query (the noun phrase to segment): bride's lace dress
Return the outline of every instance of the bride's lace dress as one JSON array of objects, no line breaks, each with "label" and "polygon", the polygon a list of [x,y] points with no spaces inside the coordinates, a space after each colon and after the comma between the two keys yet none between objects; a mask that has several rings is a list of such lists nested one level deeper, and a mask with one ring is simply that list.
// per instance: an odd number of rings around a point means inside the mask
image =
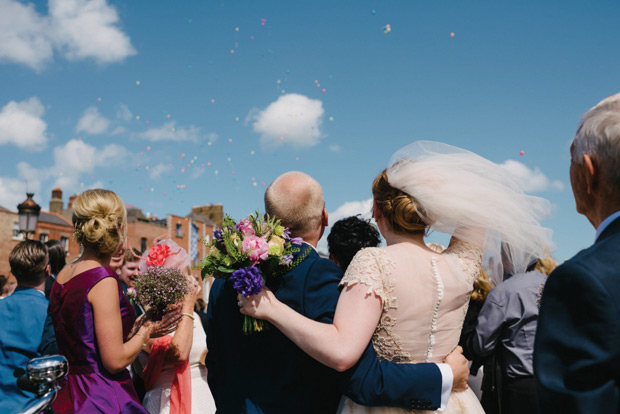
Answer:
[{"label": "bride's lace dress", "polygon": [[[383,312],[372,339],[378,358],[401,363],[433,362],[440,363],[457,345],[474,283],[480,271],[482,251],[470,244],[453,238],[448,249],[439,254],[411,243],[399,243],[383,248],[368,248],[362,250],[354,257],[340,285],[349,286],[359,283],[366,285],[369,293],[373,292],[382,300]],[[469,389],[463,392],[452,392],[445,412],[449,414],[464,413],[485,413],[474,393]],[[398,408],[360,406],[344,396],[338,413],[404,413],[412,411]]]}]

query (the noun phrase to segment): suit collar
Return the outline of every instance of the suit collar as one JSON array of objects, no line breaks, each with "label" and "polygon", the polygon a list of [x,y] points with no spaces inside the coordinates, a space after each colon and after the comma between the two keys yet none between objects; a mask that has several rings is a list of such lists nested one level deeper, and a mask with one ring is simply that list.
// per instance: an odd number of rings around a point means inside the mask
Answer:
[{"label": "suit collar", "polygon": [[618,217],[609,224],[600,234],[596,240],[596,242],[600,241],[616,233],[620,233],[620,217]]}]

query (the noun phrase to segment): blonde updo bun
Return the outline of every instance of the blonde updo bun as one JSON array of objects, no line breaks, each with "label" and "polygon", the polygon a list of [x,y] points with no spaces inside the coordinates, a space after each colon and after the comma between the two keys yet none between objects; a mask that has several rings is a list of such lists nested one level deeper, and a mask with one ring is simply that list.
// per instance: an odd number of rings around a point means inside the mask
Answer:
[{"label": "blonde updo bun", "polygon": [[383,170],[375,179],[372,186],[373,196],[377,207],[386,219],[392,230],[397,233],[406,234],[414,234],[423,233],[427,227],[418,213],[418,209],[412,197],[404,192],[391,186],[388,181],[386,170]]},{"label": "blonde updo bun", "polygon": [[120,197],[110,190],[95,189],[85,191],[77,197],[73,203],[73,214],[72,219],[75,230],[76,240],[86,248],[92,249],[100,256],[112,255],[126,238],[126,228],[127,216],[124,204]]}]

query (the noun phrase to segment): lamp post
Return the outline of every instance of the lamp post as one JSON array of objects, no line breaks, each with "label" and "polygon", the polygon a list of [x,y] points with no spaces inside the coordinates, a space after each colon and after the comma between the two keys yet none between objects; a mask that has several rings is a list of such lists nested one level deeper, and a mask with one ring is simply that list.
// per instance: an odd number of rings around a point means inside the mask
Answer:
[{"label": "lamp post", "polygon": [[34,195],[34,193],[27,193],[27,199],[23,202],[17,206],[18,212],[19,228],[20,232],[24,234],[25,239],[28,239],[28,234],[31,233],[34,235],[40,213],[41,208],[32,198]]}]

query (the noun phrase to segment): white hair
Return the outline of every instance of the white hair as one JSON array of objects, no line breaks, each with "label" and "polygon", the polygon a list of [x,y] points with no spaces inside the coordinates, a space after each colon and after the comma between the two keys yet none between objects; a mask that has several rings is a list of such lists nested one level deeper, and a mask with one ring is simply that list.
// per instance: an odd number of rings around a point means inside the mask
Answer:
[{"label": "white hair", "polygon": [[583,164],[583,155],[587,154],[595,158],[600,164],[603,179],[613,192],[620,195],[620,92],[606,98],[585,113],[582,117],[582,121],[573,141],[572,161],[578,164]]}]

